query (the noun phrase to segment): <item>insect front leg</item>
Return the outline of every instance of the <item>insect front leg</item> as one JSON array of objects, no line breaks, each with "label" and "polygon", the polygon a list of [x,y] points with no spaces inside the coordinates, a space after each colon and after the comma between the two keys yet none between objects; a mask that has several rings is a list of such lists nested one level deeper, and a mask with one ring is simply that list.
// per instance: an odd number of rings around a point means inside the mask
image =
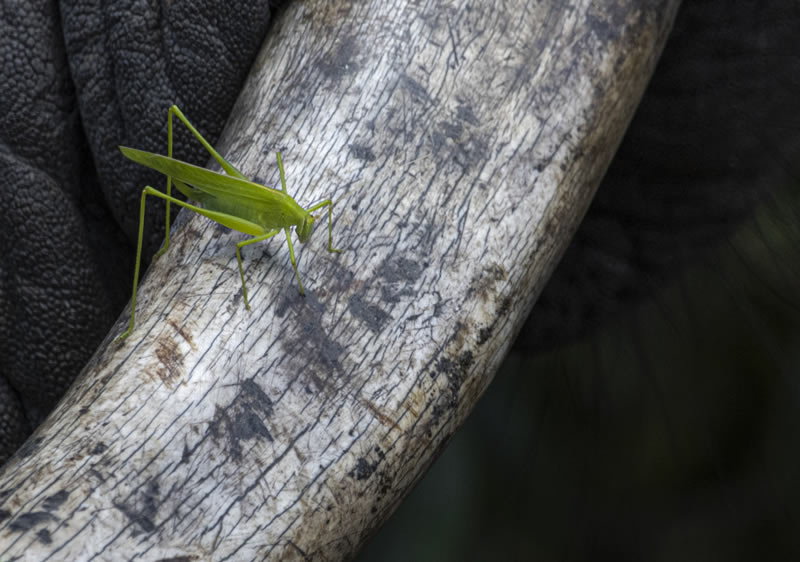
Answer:
[{"label": "insect front leg", "polygon": [[274,230],[269,232],[241,242],[236,244],[236,253],[240,275],[243,289],[244,301],[247,310],[250,310],[245,280],[243,270],[243,265],[240,251],[243,246],[266,240],[276,235],[280,230]]},{"label": "insect front leg", "polygon": [[329,240],[328,251],[334,253],[341,253],[342,250],[340,249],[333,248],[332,243],[332,210],[333,204],[330,199],[327,199],[307,209],[307,212],[311,213],[328,205],[329,232]]}]

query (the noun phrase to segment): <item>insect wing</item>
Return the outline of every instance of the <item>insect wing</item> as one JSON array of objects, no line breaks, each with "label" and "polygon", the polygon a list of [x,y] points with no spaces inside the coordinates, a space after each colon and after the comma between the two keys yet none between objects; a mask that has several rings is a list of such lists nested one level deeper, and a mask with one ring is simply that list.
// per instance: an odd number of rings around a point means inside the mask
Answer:
[{"label": "insect wing", "polygon": [[277,190],[245,180],[215,172],[162,155],[127,147],[119,147],[123,154],[130,159],[138,163],[189,184],[217,198],[221,199],[233,197],[252,201],[257,204],[271,203],[278,204],[286,202],[290,197]]}]

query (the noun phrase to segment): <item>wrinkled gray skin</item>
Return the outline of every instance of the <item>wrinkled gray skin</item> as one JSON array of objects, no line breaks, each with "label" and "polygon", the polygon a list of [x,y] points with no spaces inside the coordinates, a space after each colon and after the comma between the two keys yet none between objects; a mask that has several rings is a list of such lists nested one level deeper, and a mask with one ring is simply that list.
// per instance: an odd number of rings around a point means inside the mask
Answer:
[{"label": "wrinkled gray skin", "polygon": [[[211,140],[217,137],[267,26],[265,4],[175,1],[171,4],[115,3],[101,13],[76,1],[20,12],[1,12],[0,45],[3,55],[0,100],[3,178],[0,211],[0,459],[6,458],[55,402],[92,353],[128,300],[140,191],[147,182],[159,186],[163,179],[125,161],[116,150],[117,143],[163,152],[167,106],[177,102]],[[799,4],[780,0],[734,3],[692,0],[684,5],[668,48],[626,139],[582,227],[523,332],[517,347],[532,349],[553,346],[597,326],[608,315],[629,304],[726,235],[749,212],[764,190],[793,175],[798,178],[800,73]],[[163,215],[148,212],[149,257],[162,240]],[[198,164],[207,160],[201,148],[190,143],[175,150]]]},{"label": "wrinkled gray skin", "polygon": [[[129,298],[141,188],[146,184],[161,185],[164,179],[123,158],[117,149],[119,143],[163,153],[166,142],[166,109],[176,102],[210,140],[218,136],[266,32],[271,12],[268,1],[174,0],[170,2],[119,0],[101,3],[67,0],[32,3],[4,3],[0,13],[0,214],[0,463],[7,459],[58,400],[92,354]],[[147,216],[151,234],[146,253],[148,259],[163,239],[163,210],[155,206]],[[174,149],[188,160],[203,165],[207,159],[201,146],[179,139]]]}]

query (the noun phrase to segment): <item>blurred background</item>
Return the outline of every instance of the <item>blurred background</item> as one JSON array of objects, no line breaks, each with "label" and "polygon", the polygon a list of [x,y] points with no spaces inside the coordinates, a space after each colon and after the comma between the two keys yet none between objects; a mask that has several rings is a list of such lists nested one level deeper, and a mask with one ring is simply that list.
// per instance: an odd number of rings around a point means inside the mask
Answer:
[{"label": "blurred background", "polygon": [[800,553],[797,506],[800,501],[800,409],[798,387],[800,380],[800,192],[794,184],[762,204],[752,219],[703,261],[625,315],[619,316],[592,336],[533,359],[518,349],[510,354],[480,403],[447,449],[386,526],[363,551],[359,560],[698,560],[797,560]]},{"label": "blurred background", "polygon": [[437,462],[392,518],[361,553],[359,560],[723,561],[800,560],[800,202],[800,2],[684,1],[655,75],[584,222],[486,394]]}]

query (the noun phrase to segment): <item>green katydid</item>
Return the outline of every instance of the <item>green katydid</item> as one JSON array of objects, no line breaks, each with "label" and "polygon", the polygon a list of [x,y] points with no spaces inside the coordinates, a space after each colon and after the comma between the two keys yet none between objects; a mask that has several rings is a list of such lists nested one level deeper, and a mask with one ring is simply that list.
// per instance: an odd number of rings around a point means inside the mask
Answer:
[{"label": "green katydid", "polygon": [[[246,309],[250,310],[241,257],[241,247],[268,239],[283,230],[286,236],[291,262],[295,272],[300,292],[304,294],[292,245],[290,228],[294,225],[300,243],[305,243],[311,235],[316,217],[310,213],[328,206],[329,252],[341,252],[332,246],[332,201],[328,198],[304,210],[287,192],[284,169],[280,151],[277,155],[281,184],[281,191],[250,181],[215,150],[174,104],[168,111],[168,156],[120,146],[122,153],[131,160],[167,175],[166,195],[148,185],[142,190],[137,248],[129,327],[118,339],[124,339],[132,332],[135,321],[135,310],[142,246],[146,195],[153,195],[166,200],[166,233],[164,245],[155,257],[160,255],[169,247],[170,221],[170,203],[174,203],[206,217],[222,225],[254,237],[235,244]],[[215,172],[172,158],[173,137],[172,120],[173,114],[177,116],[221,166],[226,174]],[[188,198],[198,202],[200,207],[170,196],[172,183]]]}]

